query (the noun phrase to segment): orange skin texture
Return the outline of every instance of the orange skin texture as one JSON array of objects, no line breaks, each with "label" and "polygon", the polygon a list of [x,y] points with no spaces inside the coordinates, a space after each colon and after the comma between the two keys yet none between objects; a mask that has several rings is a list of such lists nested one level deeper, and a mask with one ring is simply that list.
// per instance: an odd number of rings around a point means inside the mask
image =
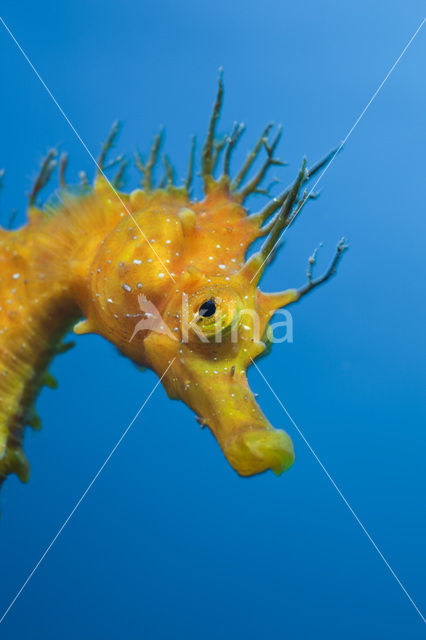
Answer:
[{"label": "orange skin texture", "polygon": [[[260,337],[264,334],[270,319],[276,309],[296,300],[298,296],[294,290],[276,295],[263,294],[257,287],[256,259],[246,262],[246,253],[253,241],[263,234],[256,216],[249,216],[237,197],[231,194],[226,181],[212,184],[204,200],[194,203],[180,190],[174,189],[116,194],[106,180],[99,176],[90,195],[74,196],[65,190],[56,209],[45,212],[30,206],[28,224],[17,231],[0,230],[0,480],[15,471],[24,482],[28,477],[28,463],[22,450],[24,425],[38,426],[33,407],[41,385],[50,382],[45,374],[48,364],[58,351],[58,344],[72,324],[83,318],[75,327],[76,334],[97,333],[116,345],[121,352],[137,364],[152,369],[161,377],[172,362],[162,381],[169,396],[184,401],[196,414],[200,423],[211,429],[230,464],[240,475],[249,475],[271,469],[277,474],[290,467],[294,459],[293,445],[285,431],[273,429],[261,411],[247,383],[246,372],[252,360],[264,351],[265,345],[255,332],[250,311],[255,311],[260,319]],[[191,329],[184,340],[182,324],[182,296],[194,314],[204,301],[215,297],[225,320],[222,342],[201,339]],[[157,307],[167,327],[167,332],[144,330],[133,333],[140,314],[139,293]],[[232,341],[226,323],[229,319],[234,331]]]}]

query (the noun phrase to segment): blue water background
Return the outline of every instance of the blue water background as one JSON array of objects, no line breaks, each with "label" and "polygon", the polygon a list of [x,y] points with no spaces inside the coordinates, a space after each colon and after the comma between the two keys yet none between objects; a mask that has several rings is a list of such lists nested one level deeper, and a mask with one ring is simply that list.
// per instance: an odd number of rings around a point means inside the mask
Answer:
[{"label": "blue water background", "polygon": [[[205,640],[222,638],[371,639],[424,638],[425,625],[258,373],[252,369],[249,380],[268,418],[293,436],[297,458],[293,469],[279,478],[270,473],[248,479],[239,478],[228,465],[209,431],[200,429],[190,411],[158,389],[0,627],[1,639],[106,639],[127,638]],[[338,239],[345,234],[351,245],[336,278],[293,308],[294,344],[278,346],[258,365],[418,606],[425,610],[425,319],[425,182],[426,30],[425,26],[349,139],[345,149],[320,181],[321,197],[304,211],[262,284],[267,291],[304,284],[307,258],[321,240],[320,270],[326,266]],[[132,154],[137,146],[145,153],[159,125],[166,125],[166,149],[181,176],[186,170],[191,132],[203,138],[215,91],[218,66],[225,68],[226,97],[219,132],[227,132],[237,118],[249,128],[232,162],[235,169],[268,120],[284,123],[280,156],[291,164],[278,172],[285,185],[294,177],[304,154],[314,161],[343,139],[422,20],[423,3],[371,2],[196,1],[5,2],[0,12],[90,150],[96,154],[114,118],[125,123],[118,149]],[[0,610],[5,610],[157,380],[151,372],[141,373],[99,337],[78,337],[77,348],[55,360],[51,372],[59,379],[58,391],[43,390],[38,403],[44,430],[25,434],[25,449],[32,467],[31,479],[25,487],[13,476],[3,487],[0,533]],[[7,170],[1,204],[3,224],[14,207],[23,222],[27,196],[42,155],[54,144],[70,153],[69,177],[76,182],[81,168],[93,175],[92,161],[4,29],[0,27],[1,100],[0,105],[0,165]],[[253,212],[265,202],[260,195],[249,202]],[[136,186],[136,172],[130,172],[130,186]]]}]

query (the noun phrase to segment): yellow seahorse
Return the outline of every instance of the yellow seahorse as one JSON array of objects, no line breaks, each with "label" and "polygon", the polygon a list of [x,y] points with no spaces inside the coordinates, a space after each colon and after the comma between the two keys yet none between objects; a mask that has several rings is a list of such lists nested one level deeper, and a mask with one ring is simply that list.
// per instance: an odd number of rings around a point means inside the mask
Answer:
[{"label": "yellow seahorse", "polygon": [[[42,384],[55,384],[46,369],[54,356],[68,347],[61,340],[73,324],[75,334],[96,333],[106,338],[138,365],[150,368],[159,375],[170,398],[182,399],[196,414],[198,421],[211,429],[230,464],[240,475],[251,475],[271,468],[277,474],[289,468],[295,458],[291,438],[282,430],[275,430],[261,412],[247,383],[246,372],[249,365],[269,347],[268,325],[275,310],[294,302],[333,275],[346,245],[341,241],[328,271],[316,280],[311,276],[315,255],[310,259],[306,286],[268,295],[256,287],[284,229],[290,226],[310,196],[302,187],[331,159],[331,154],[308,170],[304,162],[295,182],[259,212],[249,215],[244,203],[249,195],[257,191],[269,167],[281,164],[274,155],[281,133],[269,142],[269,124],[239,171],[230,178],[231,154],[244,129],[237,123],[230,135],[218,140],[215,133],[223,96],[223,84],[220,76],[218,91],[202,153],[201,168],[205,198],[199,202],[190,199],[194,159],[194,139],[192,144],[188,177],[181,188],[174,186],[172,169],[165,156],[166,182],[156,188],[152,171],[158,158],[161,136],[157,136],[146,163],[137,155],[136,162],[142,173],[142,188],[127,194],[121,191],[124,163],[120,164],[113,183],[106,178],[106,157],[118,132],[116,125],[103,147],[93,188],[86,184],[78,191],[65,184],[66,156],[60,162],[60,185],[55,202],[37,208],[38,194],[48,182],[56,162],[54,150],[46,157],[29,199],[28,224],[17,230],[0,229],[0,484],[12,471],[26,482],[30,469],[22,448],[23,431],[27,424],[37,429],[40,423],[33,406]],[[265,161],[254,177],[248,178],[249,172],[262,150],[267,153]],[[253,241],[264,235],[265,239],[261,248],[246,260],[246,254]],[[214,178],[221,153],[223,157],[223,173]]]}]

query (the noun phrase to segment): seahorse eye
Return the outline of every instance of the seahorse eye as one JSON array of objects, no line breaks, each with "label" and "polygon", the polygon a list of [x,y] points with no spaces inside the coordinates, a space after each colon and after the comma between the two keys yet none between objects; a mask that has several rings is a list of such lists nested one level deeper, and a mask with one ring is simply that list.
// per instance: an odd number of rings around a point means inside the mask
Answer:
[{"label": "seahorse eye", "polygon": [[241,300],[237,292],[227,286],[219,286],[209,285],[200,288],[189,296],[188,301],[189,306],[188,319],[190,325],[193,329],[191,333],[193,340],[200,342],[200,332],[209,340],[219,342],[231,333],[232,328],[238,324],[242,305]]},{"label": "seahorse eye", "polygon": [[199,309],[199,315],[203,317],[209,317],[213,316],[216,312],[216,304],[214,300],[215,299],[210,299],[204,302],[203,302]]}]

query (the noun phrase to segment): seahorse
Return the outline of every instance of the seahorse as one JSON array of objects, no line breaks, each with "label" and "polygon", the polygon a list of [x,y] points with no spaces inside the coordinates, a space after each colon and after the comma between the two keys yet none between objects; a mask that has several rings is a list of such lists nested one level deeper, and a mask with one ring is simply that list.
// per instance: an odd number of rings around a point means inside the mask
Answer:
[{"label": "seahorse", "polygon": [[[164,155],[165,177],[158,185],[153,178],[163,137],[159,133],[145,159],[138,153],[135,162],[141,173],[141,186],[127,194],[122,188],[126,160],[106,162],[119,130],[116,124],[102,148],[93,185],[84,177],[81,187],[66,185],[66,155],[57,163],[55,149],[48,153],[30,195],[26,225],[16,230],[0,229],[0,484],[13,472],[24,482],[29,478],[29,464],[23,450],[24,427],[40,428],[40,420],[33,408],[42,385],[56,385],[47,368],[54,357],[71,346],[63,338],[72,327],[76,335],[95,333],[107,339],[138,366],[156,371],[170,398],[183,400],[194,412],[201,426],[209,426],[231,466],[243,477],[269,470],[279,475],[295,461],[292,440],[285,431],[273,428],[259,407],[247,381],[247,368],[270,348],[270,321],[276,311],[297,301],[333,275],[347,245],[341,240],[327,272],[314,279],[315,253],[310,257],[305,285],[275,293],[262,293],[257,284],[278,247],[281,234],[292,224],[312,195],[305,185],[328,164],[334,151],[308,169],[304,159],[295,181],[256,213],[249,213],[246,198],[260,189],[269,168],[283,164],[275,155],[281,130],[270,140],[272,125],[267,126],[239,170],[231,175],[232,153],[245,128],[237,122],[229,135],[217,137],[217,127],[223,99],[223,82],[220,74],[218,89],[201,155],[202,200],[192,198],[196,138],[192,138],[188,174],[181,187],[175,184],[174,170]],[[53,198],[39,206],[40,194],[58,163],[60,183]],[[264,244],[247,258],[251,245],[261,237]],[[105,173],[115,164],[116,176],[110,181]],[[263,153],[263,162],[256,172],[253,166]]]}]

